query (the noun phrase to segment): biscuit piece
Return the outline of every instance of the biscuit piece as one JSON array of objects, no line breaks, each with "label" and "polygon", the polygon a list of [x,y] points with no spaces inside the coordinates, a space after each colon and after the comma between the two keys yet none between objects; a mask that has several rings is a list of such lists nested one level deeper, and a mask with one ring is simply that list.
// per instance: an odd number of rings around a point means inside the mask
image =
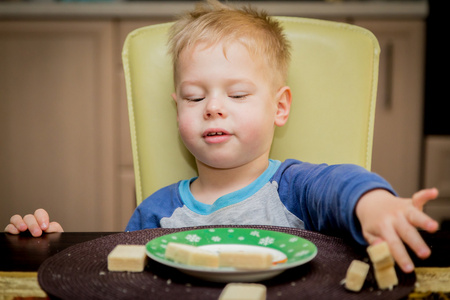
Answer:
[{"label": "biscuit piece", "polygon": [[370,265],[364,262],[357,260],[353,260],[347,270],[345,281],[345,285],[346,289],[356,292],[359,292],[364,284],[366,278],[369,270],[370,269]]},{"label": "biscuit piece", "polygon": [[398,280],[395,269],[394,264],[394,260],[391,254],[387,242],[383,242],[368,247],[367,251],[372,262],[374,267],[375,278],[380,289],[392,289],[396,285],[398,285]]},{"label": "biscuit piece", "polygon": [[202,249],[197,248],[191,253],[187,264],[190,265],[200,266],[214,268],[218,268],[219,266],[219,256],[217,253]]},{"label": "biscuit piece", "polygon": [[145,266],[147,257],[145,247],[144,245],[117,245],[109,254],[107,258],[108,270],[111,271],[121,271],[138,272],[142,272]]},{"label": "biscuit piece", "polygon": [[229,251],[225,252],[219,252],[220,267],[233,267],[238,269],[259,270],[267,269],[271,267],[273,260],[272,256],[268,253],[252,252]]},{"label": "biscuit piece", "polygon": [[265,300],[266,298],[267,289],[265,285],[252,283],[228,283],[225,287],[219,297],[219,300]]},{"label": "biscuit piece", "polygon": [[177,243],[169,242],[166,248],[165,255],[166,258],[182,264],[188,264],[190,254],[196,249],[196,247],[191,245]]},{"label": "biscuit piece", "polygon": [[369,246],[367,249],[367,251],[375,269],[383,269],[385,268],[394,266],[394,261],[392,257],[387,243],[386,242],[382,242],[375,245]]},{"label": "biscuit piece", "polygon": [[388,289],[392,290],[394,286],[398,285],[398,280],[395,269],[394,267],[386,267],[388,268],[380,269],[376,269],[375,272],[375,277],[379,288],[382,289]]},{"label": "biscuit piece", "polygon": [[165,254],[165,257],[176,262],[188,265],[203,266],[205,267],[216,268],[219,266],[219,257],[217,253],[206,250],[190,245],[170,242],[167,246]]}]

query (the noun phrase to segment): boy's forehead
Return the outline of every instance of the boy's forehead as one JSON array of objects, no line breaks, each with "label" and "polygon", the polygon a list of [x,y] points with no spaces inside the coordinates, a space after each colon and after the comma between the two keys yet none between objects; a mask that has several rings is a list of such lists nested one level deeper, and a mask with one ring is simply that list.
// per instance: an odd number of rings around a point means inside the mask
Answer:
[{"label": "boy's forehead", "polygon": [[267,61],[262,59],[259,55],[253,55],[253,53],[246,44],[240,41],[221,41],[213,42],[203,41],[199,41],[194,44],[183,49],[180,54],[178,61],[178,66],[181,63],[188,63],[192,62],[193,57],[200,52],[203,52],[198,56],[200,57],[214,53],[221,52],[226,59],[229,58],[228,54],[231,48],[238,49],[240,50],[236,51],[232,51],[234,55],[244,56],[254,62],[258,64],[266,64]]},{"label": "boy's forehead", "polygon": [[[227,60],[233,59],[237,55],[239,55],[238,61],[246,60],[244,64],[248,66],[247,62],[253,65],[252,69],[257,70],[258,75],[263,75],[268,82],[275,84],[278,80],[274,77],[277,72],[273,72],[273,68],[269,61],[261,55],[254,55],[245,42],[233,40],[235,41],[220,41],[215,43],[206,41],[200,41],[190,46],[183,49],[180,54],[177,62],[175,78],[175,83],[176,85],[180,84],[181,77],[183,76],[185,68],[189,68],[198,59],[202,60],[210,55],[217,55],[217,53],[222,53],[224,58]],[[211,65],[213,65],[215,60],[212,61]]]},{"label": "boy's forehead", "polygon": [[232,42],[222,41],[219,40],[214,42],[210,41],[199,41],[189,46],[182,50],[182,55],[183,53],[189,57],[193,55],[198,52],[201,52],[207,50],[214,50],[217,48],[222,50],[225,55],[227,50],[227,49],[236,44],[241,44],[233,40]]}]

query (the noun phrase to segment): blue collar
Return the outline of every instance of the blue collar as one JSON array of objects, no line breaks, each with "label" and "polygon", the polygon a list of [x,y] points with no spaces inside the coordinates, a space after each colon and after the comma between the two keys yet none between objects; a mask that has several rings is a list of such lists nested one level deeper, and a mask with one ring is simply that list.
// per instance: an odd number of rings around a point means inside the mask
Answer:
[{"label": "blue collar", "polygon": [[190,185],[197,177],[192,178],[189,180],[184,180],[179,183],[179,191],[181,199],[188,208],[194,212],[203,215],[207,215],[213,212],[230,205],[238,203],[248,198],[261,189],[264,185],[268,183],[278,169],[281,164],[280,161],[269,159],[269,166],[257,179],[244,188],[218,198],[213,204],[205,204],[200,202],[195,199],[190,190]]}]

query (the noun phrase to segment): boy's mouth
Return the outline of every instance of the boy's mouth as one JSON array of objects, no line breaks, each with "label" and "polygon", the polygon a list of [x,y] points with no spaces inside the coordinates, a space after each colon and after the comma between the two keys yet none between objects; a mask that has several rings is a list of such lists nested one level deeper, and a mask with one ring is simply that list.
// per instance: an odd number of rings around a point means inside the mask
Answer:
[{"label": "boy's mouth", "polygon": [[213,136],[220,135],[218,136],[222,135],[225,135],[225,133],[223,132],[210,132],[205,135],[207,136]]},{"label": "boy's mouth", "polygon": [[230,137],[230,133],[225,130],[217,128],[212,128],[207,130],[203,133],[203,137],[207,143],[215,144],[220,143],[226,142]]},{"label": "boy's mouth", "polygon": [[223,136],[228,135],[229,135],[229,132],[221,128],[211,128],[206,130],[203,133],[203,137]]}]

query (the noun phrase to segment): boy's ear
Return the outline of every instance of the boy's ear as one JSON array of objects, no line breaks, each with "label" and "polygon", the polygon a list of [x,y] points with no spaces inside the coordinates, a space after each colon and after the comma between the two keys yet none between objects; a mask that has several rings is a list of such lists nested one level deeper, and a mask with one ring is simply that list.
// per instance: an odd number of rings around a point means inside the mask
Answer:
[{"label": "boy's ear", "polygon": [[289,116],[291,103],[292,101],[292,96],[290,88],[291,87],[285,86],[278,91],[277,96],[277,109],[275,117],[275,125],[280,127],[284,125],[287,121]]},{"label": "boy's ear", "polygon": [[171,94],[172,98],[174,101],[177,114],[177,122],[178,120],[178,116],[177,101],[177,96],[175,92]]},{"label": "boy's ear", "polygon": [[177,96],[175,92],[171,94],[172,98],[175,102],[176,105],[177,97]]}]

